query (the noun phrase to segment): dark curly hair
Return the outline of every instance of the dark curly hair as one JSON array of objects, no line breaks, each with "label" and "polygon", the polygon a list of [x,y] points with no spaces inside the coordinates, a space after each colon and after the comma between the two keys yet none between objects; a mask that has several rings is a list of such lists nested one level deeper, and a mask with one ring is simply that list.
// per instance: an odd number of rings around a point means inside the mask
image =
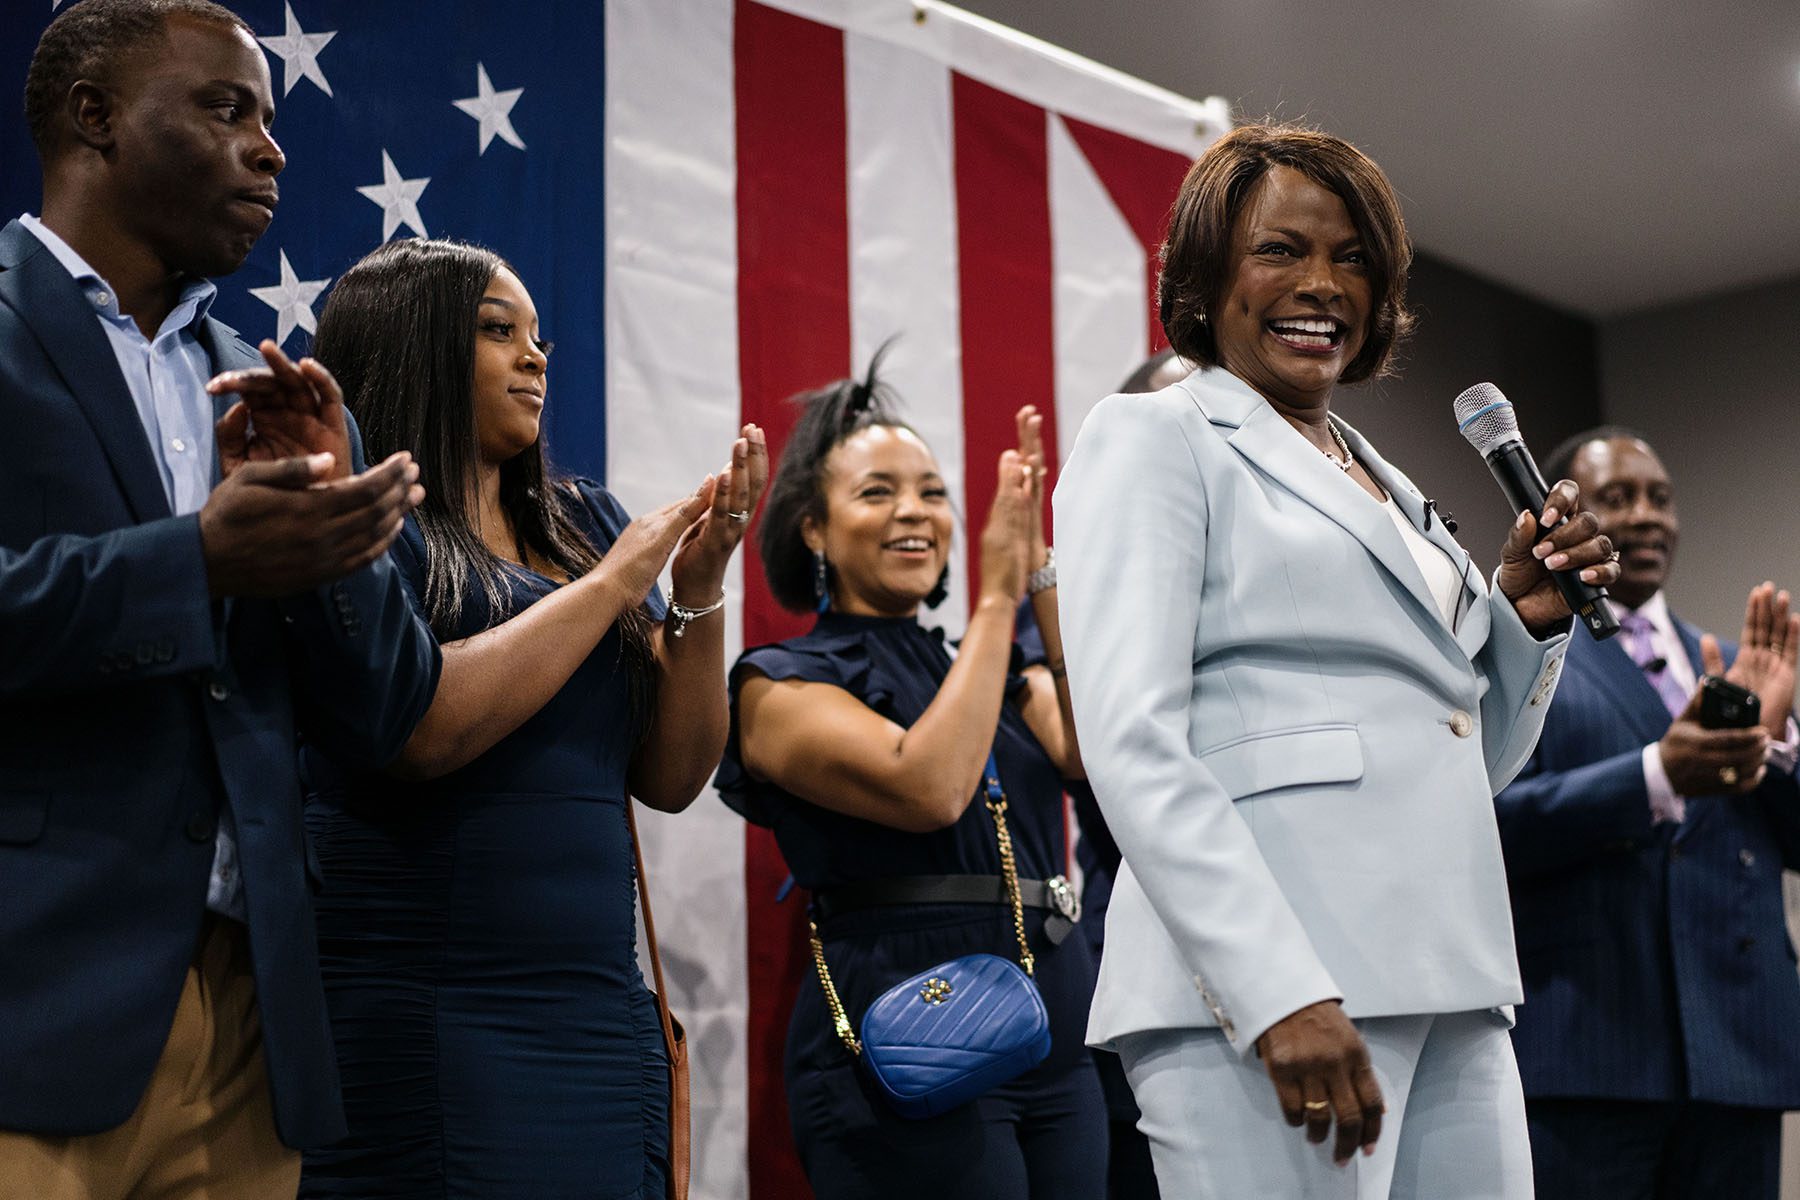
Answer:
[{"label": "dark curly hair", "polygon": [[24,94],[24,111],[29,131],[41,161],[47,161],[56,147],[55,118],[75,83],[84,79],[104,82],[115,73],[124,58],[162,39],[168,17],[177,14],[235,27],[254,37],[249,25],[233,11],[209,0],[81,0],[54,18],[41,36],[28,69]]},{"label": "dark curly hair", "polygon": [[844,379],[790,398],[800,409],[800,416],[787,439],[764,503],[757,545],[773,597],[789,611],[810,612],[816,607],[814,556],[801,535],[805,518],[825,518],[825,469],[830,453],[853,434],[875,426],[916,431],[897,416],[898,396],[879,376],[879,367],[892,343],[892,338],[875,352],[863,379]]},{"label": "dark curly hair", "polygon": [[1232,239],[1237,221],[1257,183],[1274,166],[1287,166],[1341,197],[1368,254],[1373,303],[1369,332],[1360,350],[1343,371],[1340,382],[1353,383],[1387,374],[1395,346],[1410,333],[1415,319],[1404,303],[1412,252],[1397,197],[1381,168],[1346,140],[1294,124],[1259,124],[1240,127],[1213,144],[1189,169],[1172,210],[1168,235],[1161,249],[1159,315],[1170,344],[1185,360],[1209,366],[1219,365],[1218,349],[1205,315],[1221,301],[1233,268]]}]

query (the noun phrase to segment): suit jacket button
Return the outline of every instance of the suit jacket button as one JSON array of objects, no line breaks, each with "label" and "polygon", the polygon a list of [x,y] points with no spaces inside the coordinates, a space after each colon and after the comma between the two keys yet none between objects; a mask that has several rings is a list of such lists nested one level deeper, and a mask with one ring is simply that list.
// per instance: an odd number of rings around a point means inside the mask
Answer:
[{"label": "suit jacket button", "polygon": [[229,688],[220,680],[215,679],[210,682],[207,690],[209,695],[213,700],[222,702],[228,698],[230,694]]},{"label": "suit jacket button", "polygon": [[1756,860],[1756,856],[1753,851],[1747,848],[1741,849],[1738,857],[1742,866],[1747,869],[1754,867]]},{"label": "suit jacket button", "polygon": [[205,814],[197,813],[190,817],[185,826],[186,835],[194,842],[203,843],[213,839],[216,832],[216,827],[212,819]]},{"label": "suit jacket button", "polygon": [[1448,719],[1449,728],[1458,738],[1468,738],[1474,730],[1474,721],[1468,712],[1459,709],[1453,712]]},{"label": "suit jacket button", "polygon": [[1755,945],[1755,937],[1747,935],[1738,938],[1736,946],[1739,953],[1747,953],[1753,949]]}]

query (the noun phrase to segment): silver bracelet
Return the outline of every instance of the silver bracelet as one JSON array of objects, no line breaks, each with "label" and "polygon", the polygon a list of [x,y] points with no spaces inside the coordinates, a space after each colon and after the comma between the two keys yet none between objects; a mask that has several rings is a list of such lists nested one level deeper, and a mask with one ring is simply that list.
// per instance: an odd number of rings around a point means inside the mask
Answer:
[{"label": "silver bracelet", "polygon": [[722,593],[719,598],[710,605],[702,608],[690,608],[672,600],[669,605],[668,612],[674,623],[671,631],[672,637],[679,639],[683,637],[687,626],[690,622],[720,610],[725,605],[725,597]]},{"label": "silver bracelet", "polygon": [[1027,595],[1033,595],[1057,586],[1057,577],[1054,547],[1047,547],[1045,562],[1041,567],[1029,574],[1026,583]]}]

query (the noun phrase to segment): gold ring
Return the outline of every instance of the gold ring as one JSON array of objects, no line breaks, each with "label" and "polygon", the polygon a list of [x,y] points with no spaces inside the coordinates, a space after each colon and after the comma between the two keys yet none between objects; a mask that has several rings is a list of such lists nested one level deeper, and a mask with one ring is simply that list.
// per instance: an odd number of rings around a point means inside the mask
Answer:
[{"label": "gold ring", "polygon": [[1328,1101],[1319,1100],[1303,1102],[1303,1110],[1310,1112],[1323,1112],[1329,1110],[1330,1106]]},{"label": "gold ring", "polygon": [[1721,783],[1727,786],[1735,786],[1739,780],[1738,770],[1733,766],[1728,765],[1720,768],[1718,773]]}]

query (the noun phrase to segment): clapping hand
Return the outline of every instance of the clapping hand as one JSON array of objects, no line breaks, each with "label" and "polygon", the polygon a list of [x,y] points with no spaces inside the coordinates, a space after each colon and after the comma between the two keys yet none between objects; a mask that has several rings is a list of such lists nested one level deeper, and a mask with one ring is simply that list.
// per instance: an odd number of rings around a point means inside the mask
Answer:
[{"label": "clapping hand", "polygon": [[223,372],[207,383],[209,394],[236,394],[241,397],[214,426],[223,479],[247,462],[270,462],[322,453],[332,453],[334,460],[329,478],[348,478],[352,463],[342,391],[331,373],[314,359],[304,358],[295,365],[274,341],[265,339],[258,348],[268,366]]},{"label": "clapping hand", "polygon": [[1029,557],[1033,543],[1032,532],[1035,512],[1038,528],[1037,541],[1041,544],[1041,505],[1037,502],[1038,488],[1036,470],[1016,449],[1007,449],[999,457],[997,486],[988,519],[981,535],[980,597],[1001,600],[1011,611],[1022,599],[1030,570]]},{"label": "clapping hand", "polygon": [[730,464],[712,483],[702,515],[688,529],[673,557],[671,598],[697,606],[709,605],[722,593],[724,576],[729,559],[741,542],[771,473],[766,438],[759,425],[745,424],[732,447]]},{"label": "clapping hand", "polygon": [[1044,566],[1048,556],[1043,517],[1043,488],[1047,472],[1042,437],[1043,418],[1031,404],[1019,409],[1015,415],[1018,442],[1017,452],[1031,473],[1028,499],[1030,506],[1028,533],[1027,572],[1035,571]]},{"label": "clapping hand", "polygon": [[1704,670],[1755,692],[1760,700],[1763,726],[1772,741],[1785,741],[1795,696],[1797,659],[1800,655],[1800,613],[1790,612],[1791,596],[1787,590],[1777,591],[1772,582],[1765,582],[1752,589],[1747,600],[1743,629],[1736,659],[1727,671],[1716,638],[1705,634],[1701,646]]}]

